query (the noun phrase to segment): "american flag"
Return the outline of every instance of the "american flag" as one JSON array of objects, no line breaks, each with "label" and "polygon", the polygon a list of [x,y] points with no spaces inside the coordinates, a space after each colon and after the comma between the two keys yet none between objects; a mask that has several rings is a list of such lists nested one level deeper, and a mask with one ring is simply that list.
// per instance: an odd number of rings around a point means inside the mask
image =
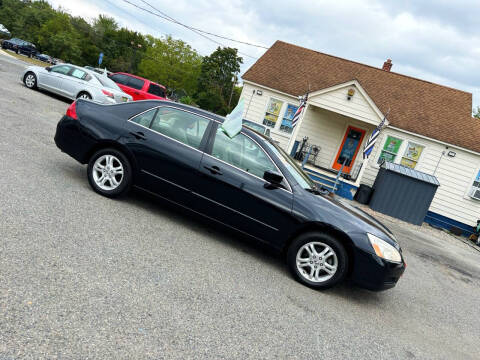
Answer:
[{"label": "american flag", "polygon": [[308,99],[308,93],[306,93],[300,100],[300,104],[292,119],[292,127],[295,127],[297,124],[301,114],[305,107]]},{"label": "american flag", "polygon": [[385,125],[386,119],[389,112],[389,109],[383,119],[377,127],[376,127],[371,136],[370,136],[365,144],[363,152],[363,159],[368,159],[369,156],[372,151],[378,137],[381,131]]}]

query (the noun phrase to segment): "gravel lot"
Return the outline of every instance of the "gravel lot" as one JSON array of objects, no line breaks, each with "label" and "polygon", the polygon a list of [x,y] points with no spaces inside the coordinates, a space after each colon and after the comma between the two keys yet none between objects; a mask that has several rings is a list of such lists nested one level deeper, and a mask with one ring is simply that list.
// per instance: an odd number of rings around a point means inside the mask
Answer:
[{"label": "gravel lot", "polygon": [[56,124],[68,106],[68,102],[42,92],[29,90],[19,82],[19,74],[26,64],[0,54],[0,122],[0,317],[0,359],[92,359],[96,358],[185,359],[478,359],[480,352],[478,311],[480,302],[480,253],[452,238],[384,218],[403,246],[408,268],[396,288],[380,293],[373,293],[346,284],[325,292],[314,291],[295,282],[279,257],[252,243],[218,230],[200,220],[136,192],[120,202],[95,195],[87,183],[86,168],[58,150],[52,140]]}]

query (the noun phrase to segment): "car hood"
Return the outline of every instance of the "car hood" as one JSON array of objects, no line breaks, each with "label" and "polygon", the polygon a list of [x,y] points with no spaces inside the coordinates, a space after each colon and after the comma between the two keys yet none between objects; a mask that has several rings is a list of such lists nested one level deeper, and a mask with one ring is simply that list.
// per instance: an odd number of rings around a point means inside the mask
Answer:
[{"label": "car hood", "polygon": [[383,224],[372,216],[345,200],[337,197],[332,197],[325,195],[320,195],[309,193],[308,194],[313,201],[306,200],[315,207],[315,211],[318,215],[318,220],[331,224],[346,233],[370,233],[386,241],[398,249],[400,248],[393,233]]}]

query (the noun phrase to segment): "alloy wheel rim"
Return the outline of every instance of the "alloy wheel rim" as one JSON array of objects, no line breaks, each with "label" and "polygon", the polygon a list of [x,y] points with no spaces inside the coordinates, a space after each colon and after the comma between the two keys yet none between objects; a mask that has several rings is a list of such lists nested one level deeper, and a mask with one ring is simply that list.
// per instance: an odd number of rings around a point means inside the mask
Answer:
[{"label": "alloy wheel rim", "polygon": [[35,83],[35,79],[34,75],[30,74],[26,76],[25,81],[26,86],[30,88],[33,87]]},{"label": "alloy wheel rim", "polygon": [[296,264],[299,274],[305,279],[311,282],[318,283],[322,283],[327,281],[333,277],[337,271],[338,267],[338,259],[334,250],[327,244],[320,242],[310,242],[303,245],[298,251],[296,257]]},{"label": "alloy wheel rim", "polygon": [[90,99],[89,95],[84,93],[80,95],[80,98],[83,99]]},{"label": "alloy wheel rim", "polygon": [[119,159],[112,155],[107,154],[99,157],[94,163],[92,171],[93,179],[96,184],[99,188],[103,190],[110,191],[115,189],[122,183],[123,179],[124,171],[123,166]]}]

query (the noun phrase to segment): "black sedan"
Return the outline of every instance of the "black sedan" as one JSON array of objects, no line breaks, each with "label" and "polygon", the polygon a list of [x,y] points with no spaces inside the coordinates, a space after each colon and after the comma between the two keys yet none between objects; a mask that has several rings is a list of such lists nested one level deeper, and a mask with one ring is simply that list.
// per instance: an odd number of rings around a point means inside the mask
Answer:
[{"label": "black sedan", "polygon": [[401,250],[393,235],[385,226],[353,206],[320,193],[308,177],[287,154],[268,138],[246,127],[236,137],[230,138],[220,128],[224,118],[201,110],[177,103],[153,100],[106,106],[79,99],[72,104],[58,124],[55,139],[57,146],[82,164],[88,164],[88,180],[92,188],[101,195],[115,197],[127,193],[132,186],[153,194],[267,244],[285,254],[290,271],[298,281],[313,288],[322,289],[330,287],[349,277],[357,284],[372,290],[380,290],[394,287],[406,267]]}]

